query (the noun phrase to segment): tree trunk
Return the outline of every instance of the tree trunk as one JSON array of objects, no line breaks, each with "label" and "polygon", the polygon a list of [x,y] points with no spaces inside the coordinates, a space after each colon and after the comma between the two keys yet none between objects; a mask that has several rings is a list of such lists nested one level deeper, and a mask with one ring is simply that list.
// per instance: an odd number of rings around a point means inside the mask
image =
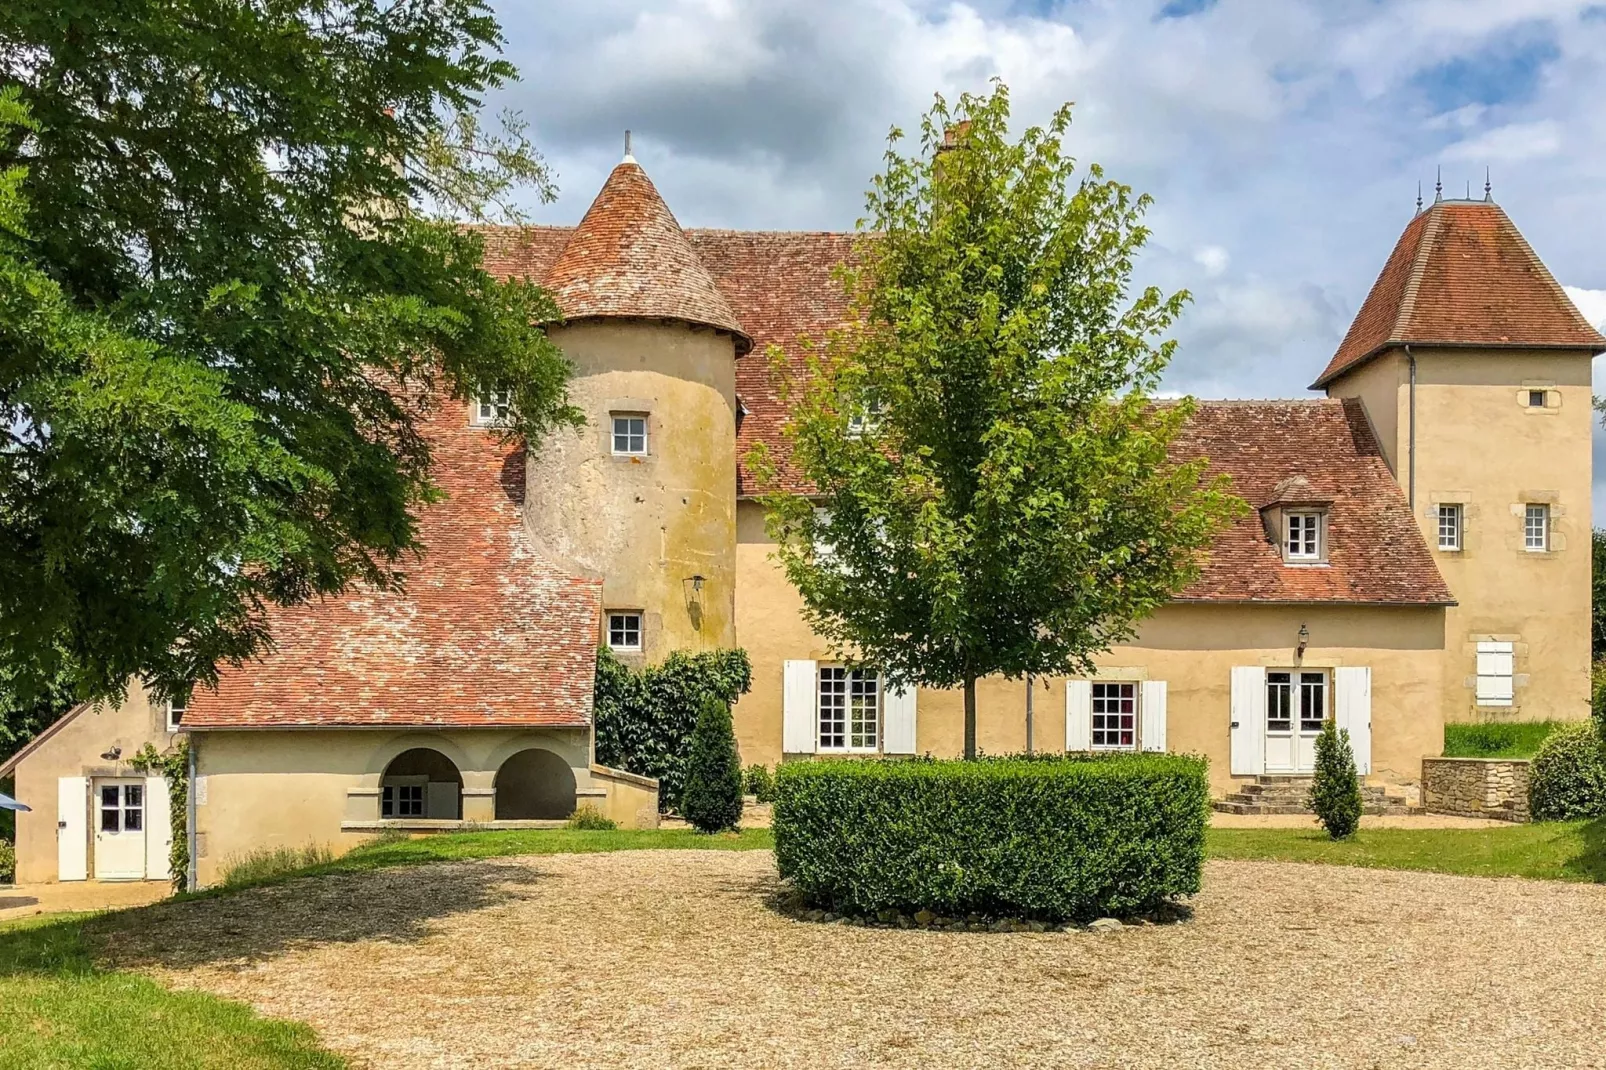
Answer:
[{"label": "tree trunk", "polygon": [[964,690],[964,756],[966,760],[973,760],[976,756],[976,725],[977,721],[976,700],[976,677],[969,676],[965,679]]},{"label": "tree trunk", "polygon": [[1026,677],[1026,695],[1025,718],[1026,740],[1026,752],[1028,756],[1034,754],[1034,677],[1030,673]]}]

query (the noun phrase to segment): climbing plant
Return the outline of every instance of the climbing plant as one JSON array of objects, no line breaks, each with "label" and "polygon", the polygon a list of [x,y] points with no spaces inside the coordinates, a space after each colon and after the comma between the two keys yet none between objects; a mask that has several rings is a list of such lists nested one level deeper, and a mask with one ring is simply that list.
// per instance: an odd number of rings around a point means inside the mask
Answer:
[{"label": "climbing plant", "polygon": [[173,747],[165,752],[158,752],[149,741],[132,758],[130,764],[136,769],[148,775],[161,775],[167,783],[170,813],[171,843],[169,853],[170,879],[175,892],[186,890],[190,860],[188,845],[188,741],[181,736]]}]

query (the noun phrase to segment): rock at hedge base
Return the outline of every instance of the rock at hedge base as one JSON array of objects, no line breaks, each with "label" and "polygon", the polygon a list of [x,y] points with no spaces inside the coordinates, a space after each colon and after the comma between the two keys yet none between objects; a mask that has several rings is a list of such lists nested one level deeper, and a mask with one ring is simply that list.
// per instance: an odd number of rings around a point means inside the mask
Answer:
[{"label": "rock at hedge base", "polygon": [[1129,754],[951,761],[905,759],[786,763],[777,773],[773,823],[778,871],[810,905],[848,915],[885,916],[927,911],[939,916],[1013,917],[1051,922],[1140,915],[1200,890],[1209,796],[1206,761],[1183,755]]}]

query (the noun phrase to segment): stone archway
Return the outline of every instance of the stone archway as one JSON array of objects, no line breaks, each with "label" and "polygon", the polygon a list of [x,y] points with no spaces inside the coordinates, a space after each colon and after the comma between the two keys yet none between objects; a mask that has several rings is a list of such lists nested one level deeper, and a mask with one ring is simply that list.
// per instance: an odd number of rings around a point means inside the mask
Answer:
[{"label": "stone archway", "polygon": [[532,747],[513,754],[500,766],[495,779],[495,820],[555,820],[569,817],[576,808],[576,780],[569,764],[552,751]]},{"label": "stone archway", "polygon": [[427,747],[416,747],[400,753],[386,766],[380,781],[381,794],[380,807],[381,818],[389,820],[460,820],[462,815],[462,777],[456,765],[441,752]]}]

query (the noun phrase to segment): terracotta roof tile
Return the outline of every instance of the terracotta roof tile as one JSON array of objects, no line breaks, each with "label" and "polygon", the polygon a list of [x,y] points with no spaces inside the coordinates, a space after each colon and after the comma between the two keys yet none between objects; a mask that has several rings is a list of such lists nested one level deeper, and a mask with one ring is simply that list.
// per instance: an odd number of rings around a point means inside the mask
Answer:
[{"label": "terracotta roof tile", "polygon": [[1410,220],[1332,360],[1314,384],[1319,389],[1341,373],[1396,345],[1549,347],[1606,350],[1606,339],[1586,321],[1501,208],[1494,202],[1438,202]]},{"label": "terracotta roof tile", "polygon": [[185,713],[185,726],[196,729],[314,726],[584,727],[590,723],[601,604],[601,580],[571,576],[535,554],[523,528],[524,451],[470,425],[463,405],[450,404],[423,425],[434,452],[433,478],[448,497],[420,511],[420,536],[426,552],[410,570],[404,595],[358,590],[330,601],[270,612],[275,649],[259,661],[223,673],[217,691],[197,691]]},{"label": "terracotta roof tile", "polygon": [[751,342],[725,294],[705,267],[641,166],[629,160],[616,166],[567,243],[542,280],[555,297],[566,318],[611,317],[671,318],[718,328],[736,335],[739,353],[746,351]]}]

